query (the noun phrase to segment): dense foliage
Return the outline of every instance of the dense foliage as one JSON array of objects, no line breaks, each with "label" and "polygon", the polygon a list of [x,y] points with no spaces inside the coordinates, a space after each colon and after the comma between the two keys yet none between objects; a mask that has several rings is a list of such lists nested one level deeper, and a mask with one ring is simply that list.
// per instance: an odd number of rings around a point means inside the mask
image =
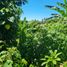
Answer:
[{"label": "dense foliage", "polygon": [[23,61],[20,53],[18,49],[17,48],[17,43],[16,39],[18,38],[18,23],[20,18],[21,10],[20,6],[22,3],[25,4],[26,0],[1,0],[0,3],[0,67],[19,67],[17,66],[22,67],[23,63],[22,61]]},{"label": "dense foliage", "polygon": [[41,21],[36,20],[28,21],[26,20],[26,16],[23,21],[20,20],[20,16],[21,12],[22,11],[20,7],[22,3],[24,4],[28,1],[24,0],[1,0],[0,3],[0,67],[60,67],[60,65],[64,66],[65,67],[67,64],[67,52],[66,54],[67,50],[67,18],[65,17],[58,16],[54,16],[50,18],[45,19]]},{"label": "dense foliage", "polygon": [[67,46],[66,48],[67,42],[67,33],[66,35],[67,31],[67,22],[66,24],[67,21],[65,20],[64,20],[60,22],[54,22],[48,23],[50,22],[45,23],[41,24],[43,23],[39,23],[33,22],[25,24],[27,23],[23,23],[23,25],[26,24],[25,26],[26,26],[24,29],[25,34],[21,36],[23,37],[25,35],[24,39],[25,38],[27,38],[23,40],[22,38],[22,41],[25,41],[24,45],[21,41],[22,46],[20,46],[20,51],[23,51],[21,52],[23,57],[25,57],[25,59],[29,62],[27,63],[31,63],[37,66],[37,67],[41,65],[41,63],[40,59],[44,57],[44,55],[49,55],[49,51],[52,50],[52,51],[56,50],[60,53],[61,52],[62,53],[59,57],[61,58],[61,62],[66,61],[67,59],[66,50],[67,52]]}]

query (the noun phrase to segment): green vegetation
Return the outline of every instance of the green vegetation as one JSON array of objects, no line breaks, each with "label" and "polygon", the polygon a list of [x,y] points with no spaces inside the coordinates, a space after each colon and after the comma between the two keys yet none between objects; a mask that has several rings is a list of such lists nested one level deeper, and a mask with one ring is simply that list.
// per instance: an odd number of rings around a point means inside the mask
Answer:
[{"label": "green vegetation", "polygon": [[62,0],[65,2],[63,3],[57,2],[57,5],[63,8],[64,9],[59,8],[59,7],[46,5],[46,7],[47,7],[60,13],[62,15],[60,16],[67,17],[67,0]]},{"label": "green vegetation", "polygon": [[58,57],[61,53],[57,53],[57,50],[54,51],[54,53],[51,49],[49,52],[50,52],[50,56],[45,56],[45,58],[40,59],[44,61],[41,65],[43,66],[46,65],[45,67],[51,67],[49,66],[54,67],[58,64],[57,62],[62,60]]},{"label": "green vegetation", "polygon": [[[61,17],[63,16],[54,16],[51,18],[44,19],[41,21],[35,20],[31,21],[27,21],[26,18],[26,16],[22,22],[20,19],[20,15],[22,11],[20,6],[22,5],[20,4],[24,4],[28,1],[24,0],[1,0],[0,3],[0,67],[60,67],[60,66],[62,62],[62,66],[66,67],[67,65],[67,61],[66,63],[67,59],[67,18],[66,20],[67,14],[67,7],[66,9],[67,1],[65,0],[64,1],[64,5],[66,10],[64,15],[66,16]],[[61,5],[59,2],[58,5]],[[62,12],[61,13],[62,15]]]}]

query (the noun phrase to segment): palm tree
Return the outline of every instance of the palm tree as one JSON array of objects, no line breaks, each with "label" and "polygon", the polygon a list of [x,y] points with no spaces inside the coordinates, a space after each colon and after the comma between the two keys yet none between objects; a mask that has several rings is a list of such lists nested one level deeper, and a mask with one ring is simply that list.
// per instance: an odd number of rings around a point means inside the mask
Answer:
[{"label": "palm tree", "polygon": [[[56,6],[49,6],[49,5],[46,5],[46,7],[47,7],[53,10],[56,10],[62,17],[67,17],[67,0],[64,0],[64,3],[57,2],[57,5],[59,6],[62,7],[62,8],[56,7]],[[62,9],[62,8],[64,8]]]}]

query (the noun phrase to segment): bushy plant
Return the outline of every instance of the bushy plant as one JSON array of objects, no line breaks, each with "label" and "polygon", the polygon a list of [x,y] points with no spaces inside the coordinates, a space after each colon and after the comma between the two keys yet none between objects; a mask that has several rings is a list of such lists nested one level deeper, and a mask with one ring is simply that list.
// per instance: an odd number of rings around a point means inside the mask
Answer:
[{"label": "bushy plant", "polygon": [[18,23],[20,19],[21,10],[20,5],[22,4],[26,4],[24,3],[28,0],[1,0],[0,3],[0,67],[22,67],[23,63],[22,62],[23,57],[22,59],[20,51],[17,49],[18,43],[18,41],[16,41],[18,37]]},{"label": "bushy plant", "polygon": [[[48,51],[50,50],[54,50],[52,51],[57,50],[59,51],[57,52],[62,52],[62,55],[60,57],[63,62],[64,59],[64,62],[67,58],[65,57],[67,56],[66,53],[67,49],[66,44],[67,46],[67,33],[66,35],[67,31],[66,33],[67,29],[67,24],[65,20],[59,22],[58,21],[54,23],[53,21],[50,23],[46,22],[48,23],[43,23],[43,24],[38,22],[37,24],[35,21],[35,23],[31,21],[30,23],[23,23],[21,22],[20,28],[22,32],[20,32],[21,34],[19,39],[20,43],[19,48],[18,48],[21,53],[22,57],[23,57],[27,60],[29,64],[31,63],[37,66],[40,66],[41,64],[40,58],[44,57],[44,55],[49,55]],[[20,39],[21,37],[21,41]]]},{"label": "bushy plant", "polygon": [[50,56],[45,56],[45,58],[40,59],[43,61],[45,61],[40,65],[43,66],[45,65],[45,67],[56,67],[54,66],[58,65],[58,61],[62,61],[61,60],[59,57],[59,56],[61,53],[60,51],[58,54],[56,49],[54,52],[52,50],[48,51],[50,52]]},{"label": "bushy plant", "polygon": [[[56,60],[57,57],[56,58],[52,58],[52,57],[55,57],[56,54],[54,54],[54,56],[52,56],[53,55],[52,53],[56,53],[58,51],[57,55],[59,53],[62,52],[62,54],[60,55],[60,57],[63,63],[63,61],[66,61],[67,60],[67,53],[66,53],[67,52],[67,21],[65,17],[63,17],[61,18],[61,17],[57,17],[56,19],[55,17],[45,20],[43,23],[40,23],[40,21],[37,20],[34,20],[29,22],[26,19],[25,17],[23,21],[19,20],[20,17],[20,14],[21,14],[21,8],[20,9],[21,1],[22,1],[23,4],[25,4],[26,0],[10,0],[10,2],[8,0],[1,0],[0,3],[1,6],[0,6],[0,65],[1,67],[3,66],[6,67],[7,66],[7,67],[40,67],[41,66],[41,60],[40,60],[42,57],[44,57],[44,55],[48,55],[47,59],[50,59],[50,61],[49,62],[52,62],[52,64],[55,64],[56,62],[55,60]],[[53,50],[54,52],[51,51],[51,56],[49,56],[49,50]],[[66,11],[64,15],[66,16]],[[66,0],[65,0],[65,3],[66,3]],[[57,50],[57,51],[54,51],[54,50]],[[66,6],[66,4],[64,6]],[[51,57],[52,59],[50,59]],[[5,7],[5,6],[7,6]],[[62,12],[61,13],[62,14]],[[56,20],[54,21],[54,20]],[[47,22],[45,23],[45,22]],[[49,65],[50,65],[50,64]]]}]

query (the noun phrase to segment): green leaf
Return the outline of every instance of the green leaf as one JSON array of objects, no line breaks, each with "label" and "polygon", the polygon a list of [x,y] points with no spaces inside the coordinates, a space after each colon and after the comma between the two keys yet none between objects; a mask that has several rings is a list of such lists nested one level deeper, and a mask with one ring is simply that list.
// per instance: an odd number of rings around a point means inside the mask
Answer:
[{"label": "green leaf", "polygon": [[12,60],[8,60],[4,63],[3,67],[12,67],[13,61]]},{"label": "green leaf", "polygon": [[54,62],[52,63],[56,65],[57,63],[57,61],[56,60],[51,61]]},{"label": "green leaf", "polygon": [[24,59],[22,59],[22,63],[26,65],[29,63]]},{"label": "green leaf", "polygon": [[40,59],[43,60],[47,60],[44,58]]},{"label": "green leaf", "polygon": [[62,52],[58,53],[55,55],[55,59],[56,58],[63,53],[60,53]]},{"label": "green leaf", "polygon": [[61,61],[61,59],[60,58],[56,58],[57,61]]},{"label": "green leaf", "polygon": [[8,24],[6,24],[5,27],[8,31],[10,29],[10,25]]},{"label": "green leaf", "polygon": [[43,66],[47,64],[47,62],[44,62],[40,65]]}]

